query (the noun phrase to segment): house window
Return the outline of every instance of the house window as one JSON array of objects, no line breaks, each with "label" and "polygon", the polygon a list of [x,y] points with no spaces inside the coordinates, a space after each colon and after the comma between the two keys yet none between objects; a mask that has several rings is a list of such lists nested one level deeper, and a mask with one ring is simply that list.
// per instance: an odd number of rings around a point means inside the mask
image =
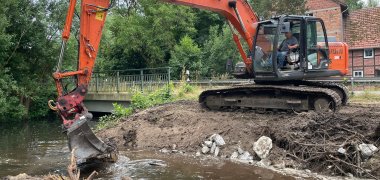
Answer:
[{"label": "house window", "polygon": [[374,56],[374,49],[364,49],[364,58],[373,58]]},{"label": "house window", "polygon": [[375,77],[380,77],[380,70],[378,69],[376,69],[375,72]]},{"label": "house window", "polygon": [[353,77],[363,77],[363,71],[353,71]]}]

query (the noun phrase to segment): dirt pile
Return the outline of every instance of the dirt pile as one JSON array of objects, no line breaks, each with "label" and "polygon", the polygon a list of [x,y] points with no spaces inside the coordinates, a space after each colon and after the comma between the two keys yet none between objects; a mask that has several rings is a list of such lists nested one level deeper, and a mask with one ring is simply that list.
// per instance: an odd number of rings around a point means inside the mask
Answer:
[{"label": "dirt pile", "polygon": [[380,147],[379,133],[380,115],[380,107],[354,105],[345,107],[335,114],[317,114],[312,112],[304,113],[266,113],[262,114],[251,111],[238,110],[227,112],[220,112],[205,110],[196,102],[188,101],[181,101],[163,105],[139,112],[124,120],[117,126],[98,133],[101,138],[110,140],[116,143],[120,149],[128,149],[132,148],[154,150],[165,148],[169,149],[175,144],[178,150],[186,151],[186,153],[196,153],[201,147],[202,142],[214,133],[220,134],[224,139],[226,143],[220,150],[221,157],[228,157],[239,147],[249,150],[253,155],[252,144],[262,136],[269,136],[273,141],[273,149],[268,157],[273,165],[283,164],[282,166],[300,169],[308,169],[330,175],[351,175],[366,177],[380,177],[379,152],[375,153],[371,159],[364,159],[357,147],[361,144],[371,144]]}]

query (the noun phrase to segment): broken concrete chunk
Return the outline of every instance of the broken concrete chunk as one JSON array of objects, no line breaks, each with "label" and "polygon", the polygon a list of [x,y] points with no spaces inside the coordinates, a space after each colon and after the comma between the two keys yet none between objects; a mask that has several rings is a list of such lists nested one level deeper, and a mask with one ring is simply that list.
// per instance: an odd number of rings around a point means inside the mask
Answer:
[{"label": "broken concrete chunk", "polygon": [[267,159],[263,159],[257,163],[257,165],[262,167],[266,167],[271,165],[271,161]]},{"label": "broken concrete chunk", "polygon": [[206,146],[211,147],[212,145],[212,141],[204,141],[204,143]]},{"label": "broken concrete chunk", "polygon": [[360,150],[363,157],[368,158],[374,155],[374,153],[376,153],[379,149],[375,146],[372,144],[363,144],[365,143],[359,145],[359,150]]},{"label": "broken concrete chunk", "polygon": [[256,154],[261,158],[259,159],[264,159],[269,156],[270,151],[272,148],[272,141],[269,137],[263,136],[262,135],[253,145],[253,149]]},{"label": "broken concrete chunk", "polygon": [[216,147],[217,147],[215,142],[214,142],[211,147],[210,152],[212,155],[215,151]]},{"label": "broken concrete chunk", "polygon": [[201,155],[201,152],[199,151],[197,151],[195,156],[197,156],[197,157]]},{"label": "broken concrete chunk", "polygon": [[218,134],[214,134],[210,136],[209,139],[211,141],[213,141],[215,136]]},{"label": "broken concrete chunk", "polygon": [[235,152],[232,153],[230,159],[237,159],[239,155],[239,153],[235,151]]},{"label": "broken concrete chunk", "polygon": [[237,150],[237,151],[239,154],[240,155],[244,153],[244,150],[242,148],[238,147]]},{"label": "broken concrete chunk", "polygon": [[203,154],[205,154],[209,152],[210,150],[207,146],[203,146],[201,150]]},{"label": "broken concrete chunk", "polygon": [[168,151],[166,148],[162,148],[164,149],[159,150],[159,152],[164,153],[169,153],[169,149]]},{"label": "broken concrete chunk", "polygon": [[246,150],[243,154],[238,157],[240,160],[251,160],[250,156],[251,158],[251,156],[249,152],[247,151]]},{"label": "broken concrete chunk", "polygon": [[215,149],[214,156],[217,157],[219,155],[220,149],[221,148],[217,147]]},{"label": "broken concrete chunk", "polygon": [[221,135],[217,134],[213,137],[213,141],[217,144],[215,145],[221,146],[225,145],[225,142]]},{"label": "broken concrete chunk", "polygon": [[342,154],[346,154],[346,150],[344,148],[340,147],[337,151],[338,151],[338,153]]}]

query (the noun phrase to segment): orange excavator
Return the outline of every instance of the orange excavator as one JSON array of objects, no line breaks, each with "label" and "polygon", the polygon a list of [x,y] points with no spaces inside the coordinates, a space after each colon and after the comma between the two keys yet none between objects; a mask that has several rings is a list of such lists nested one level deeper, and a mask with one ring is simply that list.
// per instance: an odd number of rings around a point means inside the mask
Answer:
[{"label": "orange excavator", "polygon": [[[213,110],[242,108],[247,109],[286,111],[335,111],[341,106],[346,104],[348,100],[347,90],[343,85],[310,81],[317,78],[346,75],[348,68],[348,45],[342,42],[329,42],[322,19],[310,16],[284,15],[261,21],[246,0],[161,0],[165,2],[209,10],[220,14],[225,17],[233,32],[233,37],[241,56],[243,62],[236,65],[234,74],[236,78],[253,79],[255,83],[236,86],[227,88],[203,91],[199,97],[199,102],[205,107]],[[66,21],[62,37],[62,47],[56,71],[53,75],[58,93],[57,102],[49,101],[49,106],[58,112],[62,120],[68,136],[70,149],[76,149],[75,153],[79,164],[89,162],[95,159],[112,160],[116,158],[115,148],[97,138],[88,126],[87,121],[93,118],[83,103],[92,75],[107,14],[113,3],[109,0],[81,0],[78,66],[77,71],[67,72],[62,70],[62,63],[65,47],[69,37],[76,4],[76,0],[70,0]],[[63,79],[72,77],[76,78],[76,88],[68,93],[62,84]],[[249,49],[244,49],[240,40],[244,41]],[[285,44],[288,48],[282,48]]]}]

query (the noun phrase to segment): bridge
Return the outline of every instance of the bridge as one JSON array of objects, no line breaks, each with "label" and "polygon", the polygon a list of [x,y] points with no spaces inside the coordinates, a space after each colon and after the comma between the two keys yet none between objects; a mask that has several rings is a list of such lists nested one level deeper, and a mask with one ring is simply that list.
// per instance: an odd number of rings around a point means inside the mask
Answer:
[{"label": "bridge", "polygon": [[170,84],[170,75],[171,71],[170,67],[165,67],[163,68],[157,68],[135,69],[122,70],[112,71],[94,72],[91,81],[89,85],[89,91],[84,102],[89,111],[96,112],[111,112],[113,109],[113,103],[117,103],[126,106],[130,105],[132,94],[136,92],[148,93],[159,89],[166,86]]}]

